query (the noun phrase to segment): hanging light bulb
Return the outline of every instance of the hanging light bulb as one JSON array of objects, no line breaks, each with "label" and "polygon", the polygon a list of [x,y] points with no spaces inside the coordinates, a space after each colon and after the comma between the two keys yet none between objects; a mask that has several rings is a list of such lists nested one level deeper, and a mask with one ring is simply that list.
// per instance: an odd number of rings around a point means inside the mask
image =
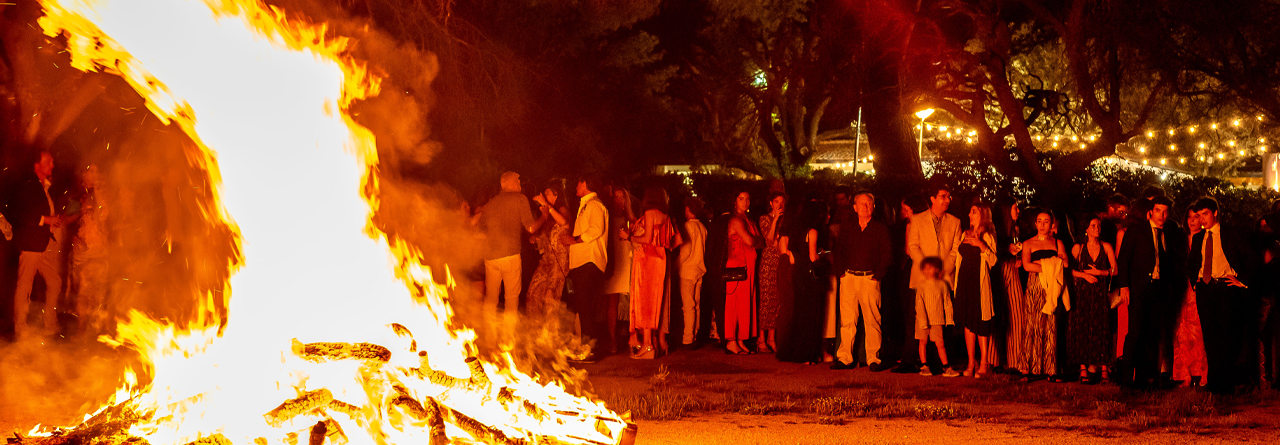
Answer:
[{"label": "hanging light bulb", "polygon": [[1143,146],[1142,146],[1138,148],[1139,153],[1144,153],[1146,152],[1146,148]]},{"label": "hanging light bulb", "polygon": [[1176,151],[1177,148],[1175,144],[1170,144],[1169,146],[1169,150],[1172,151]]},{"label": "hanging light bulb", "polygon": [[1189,126],[1189,133],[1193,134],[1196,132],[1196,128],[1195,126],[1191,126],[1190,128]]},{"label": "hanging light bulb", "polygon": [[1166,160],[1165,158],[1161,158],[1159,161],[1161,165],[1165,165],[1166,164]]},{"label": "hanging light bulb", "polygon": [[1056,142],[1054,142],[1050,145],[1055,148],[1058,147],[1058,143]]},{"label": "hanging light bulb", "polygon": [[1214,123],[1213,122],[1210,126],[1211,129],[1216,129],[1218,128],[1218,124]]},{"label": "hanging light bulb", "polygon": [[1235,119],[1232,124],[1234,126],[1239,127],[1241,123],[1242,122],[1238,119]]},{"label": "hanging light bulb", "polygon": [[1168,134],[1172,136],[1173,135],[1175,134],[1175,129],[1172,128],[1168,130]]},{"label": "hanging light bulb", "polygon": [[1186,158],[1179,158],[1179,163],[1184,164],[1186,163]]},{"label": "hanging light bulb", "polygon": [[1148,138],[1152,138],[1154,137],[1154,133],[1153,131],[1149,131],[1146,133]]},{"label": "hanging light bulb", "polygon": [[[1236,141],[1232,140],[1228,142],[1228,143],[1229,146],[1233,147],[1236,145]],[[1203,149],[1203,145],[1202,143],[1202,147]]]},{"label": "hanging light bulb", "polygon": [[1217,157],[1219,158],[1217,159],[1225,159],[1225,153],[1218,153]]},{"label": "hanging light bulb", "polygon": [[1244,151],[1246,150],[1241,150],[1238,152],[1240,156],[1244,156],[1246,152]]},{"label": "hanging light bulb", "polygon": [[1078,142],[1079,140],[1078,136],[1077,135],[1073,135],[1071,139],[1072,139],[1073,142]]}]

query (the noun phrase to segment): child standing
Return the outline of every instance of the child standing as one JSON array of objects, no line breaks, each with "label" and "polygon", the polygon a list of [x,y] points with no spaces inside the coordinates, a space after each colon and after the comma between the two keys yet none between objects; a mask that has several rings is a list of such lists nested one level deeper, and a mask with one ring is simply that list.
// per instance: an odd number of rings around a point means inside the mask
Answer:
[{"label": "child standing", "polygon": [[929,257],[922,260],[920,268],[924,279],[917,288],[916,299],[916,331],[915,338],[919,340],[920,374],[926,376],[934,376],[927,364],[926,347],[930,340],[935,344],[944,369],[943,376],[954,377],[961,375],[949,365],[943,338],[943,325],[954,325],[953,308],[948,286],[940,277],[943,266],[942,260],[937,257]]}]

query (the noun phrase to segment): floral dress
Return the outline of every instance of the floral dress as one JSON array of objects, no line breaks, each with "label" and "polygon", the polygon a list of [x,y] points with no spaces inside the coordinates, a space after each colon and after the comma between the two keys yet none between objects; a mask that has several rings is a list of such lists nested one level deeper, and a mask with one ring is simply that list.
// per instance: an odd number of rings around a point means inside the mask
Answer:
[{"label": "floral dress", "polygon": [[568,247],[559,241],[564,233],[571,227],[564,224],[555,224],[549,231],[545,231],[536,239],[542,255],[529,286],[526,301],[526,312],[531,315],[545,315],[549,309],[554,303],[559,301],[564,287],[568,271]]}]

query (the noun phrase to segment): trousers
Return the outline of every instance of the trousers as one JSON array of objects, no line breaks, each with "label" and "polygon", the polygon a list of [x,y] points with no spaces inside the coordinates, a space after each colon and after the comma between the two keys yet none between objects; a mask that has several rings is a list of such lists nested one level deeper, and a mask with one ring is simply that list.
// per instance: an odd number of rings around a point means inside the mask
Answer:
[{"label": "trousers", "polygon": [[24,251],[20,253],[18,278],[14,301],[14,314],[15,332],[18,338],[24,337],[28,332],[27,321],[30,302],[30,296],[36,275],[40,275],[45,280],[46,292],[43,320],[46,331],[54,332],[57,328],[57,320],[56,309],[62,285],[61,272],[61,267],[56,243],[52,239],[44,252],[34,252]]},{"label": "trousers", "polygon": [[579,316],[584,343],[591,343],[592,354],[600,354],[608,349],[607,343],[609,338],[606,316],[612,316],[614,308],[607,308],[605,295],[603,293],[605,278],[604,272],[593,263],[589,262],[570,271],[568,277],[572,291],[568,302],[569,309]]},{"label": "trousers", "polygon": [[882,338],[880,309],[881,305],[880,283],[871,276],[856,276],[847,273],[840,278],[839,304],[840,308],[840,341],[836,357],[841,363],[852,364],[855,360],[852,353],[853,344],[857,331],[857,325],[860,315],[863,319],[865,331],[865,347],[868,364],[880,363],[879,352]]},{"label": "trousers", "polygon": [[487,317],[496,316],[497,310],[499,291],[505,289],[505,303],[503,308],[504,312],[510,312],[516,310],[518,306],[518,300],[522,287],[522,264],[520,254],[484,261],[485,271],[485,292],[483,305]]},{"label": "trousers", "polygon": [[690,344],[694,342],[695,336],[699,329],[700,309],[700,296],[702,289],[702,281],[703,275],[697,275],[696,278],[687,278],[681,277],[681,290],[683,321],[683,327],[682,344]]}]

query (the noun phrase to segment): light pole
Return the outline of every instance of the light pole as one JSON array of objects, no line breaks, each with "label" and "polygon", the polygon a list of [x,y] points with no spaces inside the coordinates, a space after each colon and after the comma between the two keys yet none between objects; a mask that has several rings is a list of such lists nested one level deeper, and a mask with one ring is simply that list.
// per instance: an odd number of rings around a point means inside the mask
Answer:
[{"label": "light pole", "polygon": [[921,162],[923,162],[923,133],[925,126],[925,121],[935,110],[931,108],[925,109],[915,113],[916,117],[920,118],[921,122],[919,129],[919,140],[918,155]]}]

